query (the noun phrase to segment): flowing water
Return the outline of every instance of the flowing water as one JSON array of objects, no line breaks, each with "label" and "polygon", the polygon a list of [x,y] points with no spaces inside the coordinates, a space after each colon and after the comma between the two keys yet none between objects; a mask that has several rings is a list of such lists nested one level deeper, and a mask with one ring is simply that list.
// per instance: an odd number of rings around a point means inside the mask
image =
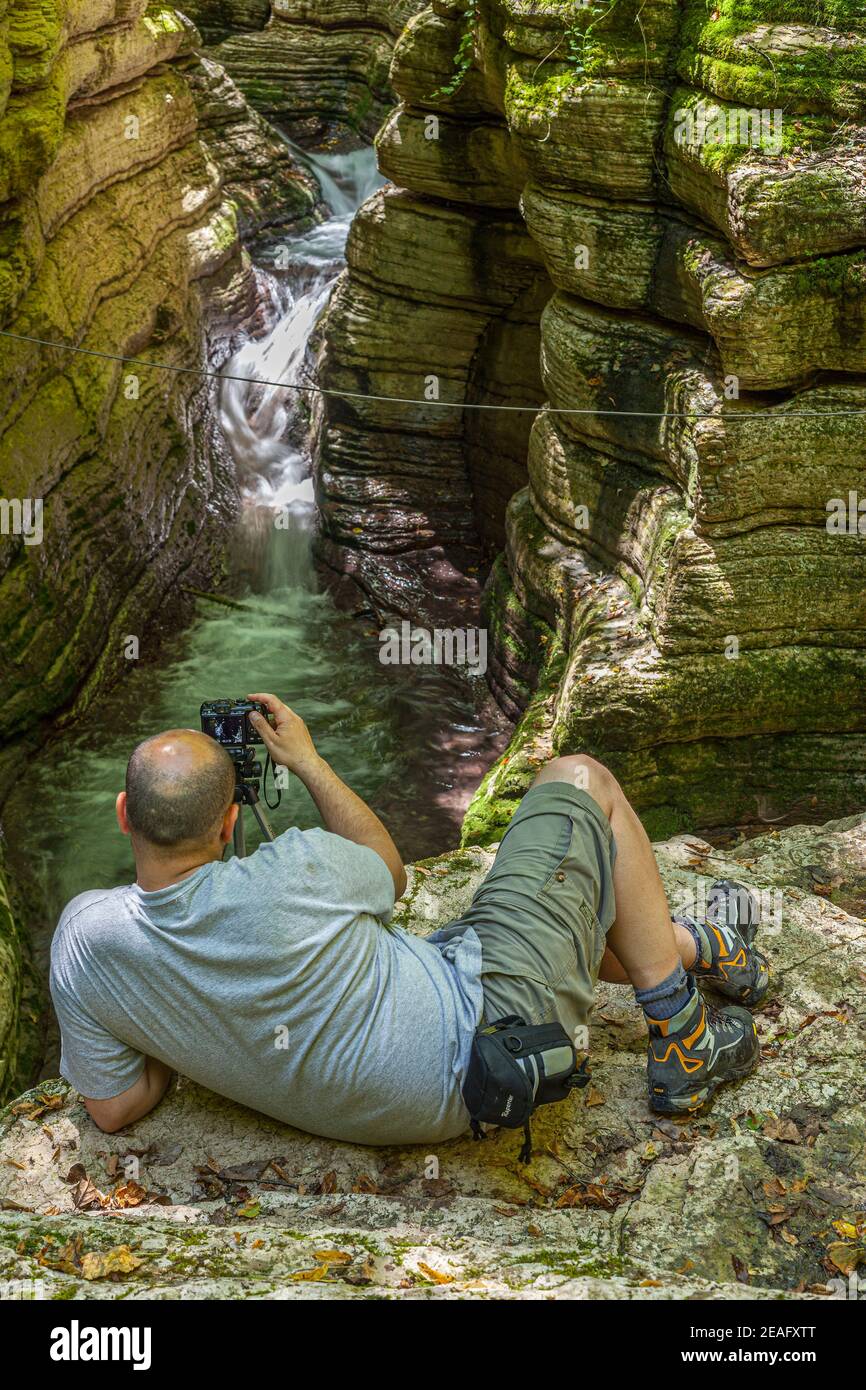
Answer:
[{"label": "flowing water", "polygon": [[[305,718],[320,750],[342,777],[384,817],[406,860],[433,855],[456,844],[467,797],[505,740],[502,721],[481,718],[467,691],[444,668],[380,665],[378,632],[340,612],[317,584],[311,554],[315,516],[304,412],[296,392],[230,381],[221,387],[220,421],[237,464],[244,506],[232,549],[239,608],[201,600],[197,622],[162,648],[159,666],[129,662],[129,676],[28,767],[27,779],[7,802],[3,817],[13,871],[46,904],[46,933],[36,944],[42,963],[55,919],[66,900],[85,889],[113,886],[134,877],[129,844],[116,828],[113,803],[135,742],[163,728],[197,726],[202,699],[245,695],[252,690],[273,690]],[[379,182],[371,151],[314,160],[332,217],[292,243],[288,268],[261,269],[263,287],[279,310],[271,333],[242,347],[224,370],[256,380],[312,380],[305,358],[309,337],[340,268],[352,212]],[[278,810],[269,813],[275,830],[318,824],[317,813],[305,789],[292,778]],[[259,841],[248,811],[248,849]]]}]

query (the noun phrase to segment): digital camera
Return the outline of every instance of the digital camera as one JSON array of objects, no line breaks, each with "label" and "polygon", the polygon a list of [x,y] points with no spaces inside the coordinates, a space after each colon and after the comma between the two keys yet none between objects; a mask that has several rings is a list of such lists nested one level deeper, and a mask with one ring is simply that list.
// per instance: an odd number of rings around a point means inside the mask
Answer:
[{"label": "digital camera", "polygon": [[234,749],[242,749],[251,744],[264,742],[249,721],[250,713],[257,712],[267,719],[267,710],[261,702],[238,699],[218,699],[201,703],[200,711],[201,727],[203,732],[213,738],[230,752]]}]

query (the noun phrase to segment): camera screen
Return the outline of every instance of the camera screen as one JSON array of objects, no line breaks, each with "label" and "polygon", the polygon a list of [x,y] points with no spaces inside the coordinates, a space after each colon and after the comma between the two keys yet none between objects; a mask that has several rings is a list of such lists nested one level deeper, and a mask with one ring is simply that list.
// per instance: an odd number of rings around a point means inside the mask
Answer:
[{"label": "camera screen", "polygon": [[216,716],[203,720],[205,727],[205,732],[224,745],[244,745],[244,732],[245,716]]}]

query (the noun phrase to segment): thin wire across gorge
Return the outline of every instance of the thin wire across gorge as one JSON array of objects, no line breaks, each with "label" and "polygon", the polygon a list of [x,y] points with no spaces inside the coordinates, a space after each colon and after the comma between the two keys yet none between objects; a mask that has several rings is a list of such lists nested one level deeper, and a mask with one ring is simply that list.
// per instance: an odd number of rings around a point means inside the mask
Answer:
[{"label": "thin wire across gorge", "polygon": [[[486,411],[539,414],[540,405],[514,405],[478,402],[465,402],[374,394],[244,376],[210,370],[203,367],[190,367],[157,362],[85,348],[0,329],[0,336],[52,349],[154,370],[205,377],[219,381],[232,381],[345,400],[366,401],[438,409]],[[722,418],[717,411],[647,411],[589,407],[560,407],[544,404],[545,414],[567,416],[596,416],[653,419],[724,419],[725,424],[741,422],[751,424],[759,419],[779,423],[795,418],[866,417],[866,409],[746,411],[726,413]]]}]

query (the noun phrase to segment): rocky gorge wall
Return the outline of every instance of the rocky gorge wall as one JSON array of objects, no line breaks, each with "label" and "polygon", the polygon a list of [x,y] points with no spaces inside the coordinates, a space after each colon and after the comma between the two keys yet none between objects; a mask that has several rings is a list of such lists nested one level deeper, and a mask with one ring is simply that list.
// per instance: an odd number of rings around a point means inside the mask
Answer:
[{"label": "rocky gorge wall", "polygon": [[[0,338],[0,794],[23,769],[22,737],[37,737],[47,718],[75,703],[79,712],[106,680],[122,669],[126,636],[137,635],[143,655],[182,608],[181,586],[208,586],[221,567],[222,529],[237,505],[234,471],[213,429],[213,387],[194,370],[223,362],[238,327],[255,325],[259,311],[255,280],[238,235],[314,217],[318,192],[219,67],[194,53],[195,30],[172,9],[135,0],[88,0],[68,5],[21,0],[0,8],[0,328],[48,343],[71,344],[96,355],[74,355],[21,339]],[[37,1015],[20,1004],[31,983],[23,933],[9,907],[0,864],[0,1058],[5,1059],[4,1091],[32,1048],[24,1034]],[[176,372],[136,368],[111,356],[167,362]]]},{"label": "rocky gorge wall", "polygon": [[345,138],[346,131],[372,138],[394,100],[388,75],[393,47],[406,22],[423,7],[423,0],[294,0],[188,0],[183,9],[198,25],[209,47],[208,55],[223,65],[254,108],[298,139],[321,141],[328,138]]},{"label": "rocky gorge wall", "polygon": [[[400,101],[376,139],[381,169],[394,182],[358,215],[349,246],[349,271],[330,305],[323,370],[325,384],[418,399],[436,376],[442,401],[471,401],[480,382],[487,400],[544,404],[533,418],[350,402],[326,403],[320,430],[326,556],[373,588],[371,557],[408,548],[405,517],[430,519],[431,539],[459,545],[470,508],[487,550],[506,540],[486,593],[495,650],[491,681],[505,708],[524,717],[507,756],[492,772],[466,819],[467,839],[496,839],[538,760],[553,751],[589,750],[612,765],[653,831],[775,817],[836,815],[863,803],[866,781],[863,701],[866,553],[856,521],[828,529],[828,503],[864,491],[864,245],[866,22],[858,5],[739,0],[661,0],[582,5],[566,0],[438,0],[410,21],[395,49],[391,80]],[[399,611],[413,595],[398,575],[378,595]]]}]

